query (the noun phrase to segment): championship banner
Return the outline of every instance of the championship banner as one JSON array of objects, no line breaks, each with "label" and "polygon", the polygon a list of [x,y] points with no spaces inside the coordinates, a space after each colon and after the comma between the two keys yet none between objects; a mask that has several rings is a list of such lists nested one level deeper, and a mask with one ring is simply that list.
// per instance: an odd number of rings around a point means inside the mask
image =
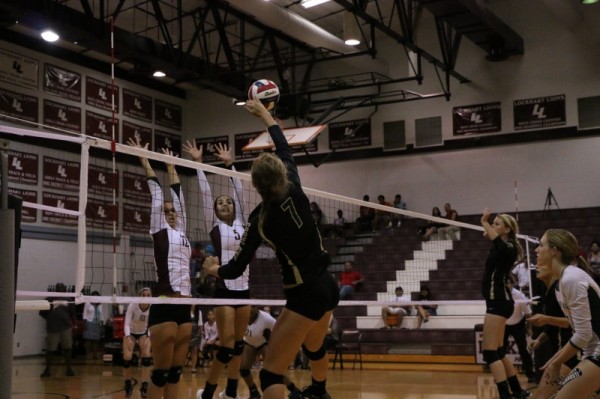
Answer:
[{"label": "championship banner", "polygon": [[4,120],[13,123],[18,123],[27,126],[31,126],[31,124],[22,121],[32,122],[37,124],[38,120],[38,98],[19,93],[13,92],[8,90],[0,89],[0,114],[11,117]]},{"label": "championship banner", "polygon": [[38,161],[38,155],[33,153],[27,153],[9,150],[8,153],[8,178],[10,182],[23,183],[21,184],[37,185],[39,180],[38,171],[39,162]]},{"label": "championship banner", "polygon": [[39,75],[39,61],[28,57],[21,54],[12,52],[4,49],[0,49],[0,81],[2,81],[16,85],[36,90],[38,89]]},{"label": "championship banner", "polygon": [[135,140],[136,137],[139,137],[142,146],[147,143],[149,143],[149,148],[153,148],[152,143],[152,128],[146,127],[139,125],[123,120],[122,125],[122,138],[121,143],[126,144],[130,138]]},{"label": "championship banner", "polygon": [[45,63],[44,66],[44,91],[51,94],[73,101],[81,102],[81,89],[82,91],[81,75],[76,72],[67,70],[51,64]]},{"label": "championship banner", "polygon": [[559,95],[517,100],[513,101],[514,130],[537,129],[566,125],[566,96],[563,94]]},{"label": "championship banner", "polygon": [[86,207],[86,225],[89,227],[96,227],[101,228],[112,227],[113,222],[118,222],[118,203],[114,204],[111,202],[89,197]]},{"label": "championship banner", "polygon": [[163,131],[155,130],[154,139],[154,151],[162,154],[162,148],[167,148],[171,150],[176,155],[181,156],[181,136],[179,135]]},{"label": "championship banner", "polygon": [[[8,187],[8,193],[12,195],[16,196],[27,202],[36,203],[37,205],[37,191],[25,190],[14,188]],[[21,217],[22,222],[35,223],[37,220],[37,209],[23,206],[22,211]]]},{"label": "championship banner", "polygon": [[182,107],[156,99],[154,101],[154,106],[155,124],[175,130],[181,131],[182,127]]},{"label": "championship banner", "polygon": [[453,132],[454,136],[488,133],[501,131],[501,102],[495,102],[493,103],[480,104],[458,107],[453,107]]},{"label": "championship banner", "polygon": [[80,162],[69,161],[45,156],[43,158],[43,187],[72,191],[78,191],[80,183],[79,175],[80,173]]},{"label": "championship banner", "polygon": [[329,149],[344,149],[371,145],[371,129],[370,120],[360,119],[362,120],[356,120],[341,122],[329,123]]},{"label": "championship banner", "polygon": [[[95,113],[91,111],[86,111],[85,118],[85,134],[94,137],[110,141],[112,141],[112,127],[113,121],[112,117]],[[118,141],[119,135],[119,123],[118,119],[114,119],[115,140]]]},{"label": "championship banner", "polygon": [[[265,150],[253,150],[243,151],[242,149],[264,132],[259,130],[258,132],[235,134],[234,139],[234,147],[235,159],[237,160],[254,159],[259,155]],[[196,138],[197,142],[201,139],[197,139]]]},{"label": "championship banner", "polygon": [[81,133],[81,108],[56,102],[49,100],[44,100],[43,113],[43,120],[44,124],[50,126],[79,133]]},{"label": "championship banner", "polygon": [[[43,191],[42,196],[42,204],[48,206],[77,211],[79,204],[79,200],[78,196],[67,196],[67,195]],[[60,213],[44,210],[42,210],[42,222],[61,225],[72,226],[76,226],[78,222],[77,216]]]},{"label": "championship banner", "polygon": [[[86,80],[85,101],[87,105],[107,111],[112,111],[112,91],[113,89],[111,83],[101,81],[88,76],[87,75]],[[114,90],[115,113],[118,113],[119,109],[119,86],[115,85]]]},{"label": "championship banner", "polygon": [[[215,146],[218,144],[229,146],[229,136],[216,136],[214,137],[206,137],[198,138],[194,139],[196,146],[202,145],[203,149],[202,162],[207,164],[212,163],[217,163],[221,162],[219,158],[214,154],[216,153]],[[238,158],[234,156],[235,160]],[[237,149],[235,153],[237,154]]]},{"label": "championship banner", "polygon": [[122,92],[123,98],[123,115],[146,122],[152,123],[152,97],[132,91],[124,88]]},{"label": "championship banner", "polygon": [[150,226],[150,210],[149,205],[140,205],[125,203],[123,205],[123,230],[127,232],[133,232],[148,233]]},{"label": "championship banner", "polygon": [[88,191],[93,194],[112,195],[114,187],[117,196],[119,191],[118,182],[118,171],[113,173],[112,169],[107,168],[91,164],[89,164],[88,177]]},{"label": "championship banner", "polygon": [[123,171],[123,195],[124,199],[137,201],[141,201],[145,202],[150,203],[151,199],[151,196],[147,182],[147,177],[144,175],[132,173],[127,171]]}]

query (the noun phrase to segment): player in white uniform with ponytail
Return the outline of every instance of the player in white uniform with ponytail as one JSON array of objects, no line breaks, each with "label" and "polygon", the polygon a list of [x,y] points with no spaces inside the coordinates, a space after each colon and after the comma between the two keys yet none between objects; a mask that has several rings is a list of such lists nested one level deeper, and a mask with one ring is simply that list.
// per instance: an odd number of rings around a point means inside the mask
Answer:
[{"label": "player in white uniform with ponytail", "polygon": [[[152,364],[151,353],[151,345],[148,330],[148,321],[150,304],[132,303],[128,305],[124,320],[123,355],[123,372],[125,383],[125,391],[127,399],[133,395],[133,386],[131,376],[131,361],[136,343],[139,345],[141,354],[142,376],[142,383],[140,389],[141,397],[146,399],[147,395],[150,368]],[[151,297],[152,293],[150,288],[147,287],[140,289],[139,296],[144,297]]]},{"label": "player in white uniform with ponytail", "polygon": [[[215,250],[215,255],[223,262],[227,262],[233,258],[239,247],[245,226],[245,221],[243,209],[243,188],[241,180],[237,178],[231,178],[233,189],[233,197],[226,195],[220,195],[213,201],[212,191],[205,174],[202,170],[197,169],[198,180],[202,197],[206,228],[210,233],[211,240]],[[244,346],[243,338],[250,316],[250,305],[219,305],[214,308],[219,336],[220,346],[208,376],[204,389],[197,392],[204,399],[211,399],[217,387],[217,380],[227,365],[228,371],[227,388],[218,395],[222,399],[232,399],[237,397],[237,388],[241,356]],[[223,299],[249,299],[249,272],[248,268],[236,279],[229,280],[217,279],[214,298]],[[231,153],[227,146],[219,143],[215,147],[215,155],[224,163],[226,167],[235,170]],[[182,147],[196,162],[202,162],[203,147],[187,142]]]}]

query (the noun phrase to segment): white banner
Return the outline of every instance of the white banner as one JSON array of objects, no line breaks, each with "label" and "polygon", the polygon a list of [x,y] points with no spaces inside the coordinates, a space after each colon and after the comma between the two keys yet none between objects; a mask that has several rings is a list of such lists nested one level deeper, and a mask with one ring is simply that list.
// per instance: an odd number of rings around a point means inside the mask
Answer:
[{"label": "white banner", "polygon": [[20,86],[34,89],[38,89],[39,71],[39,63],[36,59],[29,58],[17,53],[14,53],[4,49],[0,49],[0,80]]}]

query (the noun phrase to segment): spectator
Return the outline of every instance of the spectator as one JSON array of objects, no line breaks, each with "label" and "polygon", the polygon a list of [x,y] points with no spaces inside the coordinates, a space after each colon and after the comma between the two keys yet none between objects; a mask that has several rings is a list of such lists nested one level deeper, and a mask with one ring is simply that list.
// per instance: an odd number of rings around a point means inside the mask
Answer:
[{"label": "spectator", "polygon": [[530,273],[529,268],[525,259],[521,258],[512,270],[512,274],[515,276],[516,280],[515,288],[518,288],[521,292],[527,296],[529,296],[530,280]]},{"label": "spectator", "polygon": [[323,217],[323,213],[319,206],[316,202],[311,202],[310,205],[312,216],[314,221],[317,226],[321,226],[322,221]]},{"label": "spectator", "polygon": [[339,208],[337,211],[337,216],[333,221],[333,226],[331,230],[331,237],[333,238],[342,237],[343,235],[343,231],[347,225],[347,221],[344,217],[343,215],[343,211]]},{"label": "spectator", "polygon": [[207,312],[207,321],[203,324],[204,339],[201,344],[201,349],[203,356],[203,367],[209,367],[211,362],[214,358],[214,353],[218,348],[218,339],[219,339],[217,326],[216,324],[214,311],[212,309]]},{"label": "spectator", "polygon": [[339,284],[340,288],[340,300],[344,299],[353,293],[356,289],[356,285],[364,281],[364,276],[361,272],[353,271],[353,263],[347,260],[344,265],[344,270],[340,274],[340,280]]},{"label": "spectator", "polygon": [[[421,230],[423,235],[423,239],[427,241],[431,239],[435,235],[437,235],[439,229],[445,226],[444,224],[437,222],[430,222]],[[432,207],[432,216],[438,217],[442,217],[439,207]]]},{"label": "spectator", "polygon": [[[382,228],[387,228],[391,221],[391,213],[378,209],[376,209],[372,227],[373,232],[374,232]],[[378,204],[385,206],[392,206],[392,204],[385,200],[384,195],[380,194],[378,197]]]},{"label": "spectator", "polygon": [[[460,227],[452,225],[448,225],[440,228],[438,230],[440,237],[440,239],[445,240],[458,240],[458,232],[460,231]],[[450,203],[445,203],[444,208],[446,213],[445,218],[449,220],[456,221],[458,217],[458,214],[456,210],[452,209]]]},{"label": "spectator", "polygon": [[[359,216],[356,220],[357,230],[360,232],[364,232],[369,230],[372,226],[373,220],[375,216],[375,209],[367,206],[361,205],[359,208]],[[368,202],[370,198],[367,194],[363,196],[363,201]]]},{"label": "spectator", "polygon": [[[434,304],[429,304],[425,305],[420,305],[416,306],[418,318],[418,328],[420,328],[423,322],[428,322],[430,316],[434,316],[437,315],[437,309],[438,305]],[[432,295],[428,286],[424,285],[420,287],[420,290],[417,301],[432,301],[433,299]]]},{"label": "spectator", "polygon": [[591,268],[597,275],[600,274],[600,243],[597,241],[593,241],[591,244],[590,249],[590,253],[588,256],[588,260]]},{"label": "spectator", "polygon": [[[101,353],[102,349],[100,344],[102,339],[103,319],[102,305],[99,303],[93,303],[87,302],[84,307],[83,316],[85,323],[84,327],[83,338],[86,342],[86,353],[88,358],[90,357],[95,360],[101,357]],[[99,291],[95,291],[90,294],[93,296],[100,296]]]},{"label": "spectator", "polygon": [[[411,314],[413,307],[412,305],[391,305],[382,307],[382,316],[384,328],[391,328],[395,326],[389,323],[388,316],[393,315],[397,315],[397,321],[395,325],[399,327],[402,323],[404,316]],[[409,299],[404,296],[404,292],[402,286],[395,287],[395,296],[394,301],[401,303],[408,303]]]},{"label": "spectator", "polygon": [[[151,346],[148,334],[148,320],[150,308],[150,304],[129,303],[124,320],[123,355],[123,373],[125,385],[125,392],[127,399],[133,395],[133,386],[131,376],[131,366],[133,353],[136,343],[139,345],[141,354],[142,374],[142,383],[140,389],[142,399],[147,397],[148,385],[151,362]],[[151,288],[145,287],[139,291],[139,296],[144,297],[152,297]]]},{"label": "spectator", "polygon": [[[66,367],[66,376],[74,376],[75,374],[71,367],[72,349],[72,326],[75,325],[76,315],[74,303],[65,302],[65,298],[46,298],[50,303],[50,310],[41,310],[38,314],[46,320],[46,329],[47,333],[46,342],[46,367],[40,377],[46,378],[51,376],[51,369],[54,353],[58,348],[59,343],[64,354]],[[59,282],[56,286],[56,292],[66,292],[66,286]]]},{"label": "spectator", "polygon": [[528,299],[526,295],[517,289],[514,280],[509,279],[507,285],[511,292],[512,297],[515,302],[513,314],[507,319],[504,336],[504,347],[508,349],[508,337],[512,336],[518,349],[521,358],[522,368],[528,378],[528,382],[536,382],[535,371],[534,371],[532,358],[527,349],[527,338],[526,317],[532,316],[532,311],[528,303],[522,302]]},{"label": "spectator", "polygon": [[[396,194],[394,200],[392,204],[394,208],[405,210],[407,209],[407,205],[406,204],[402,199],[401,195],[400,194]],[[394,213],[392,216],[392,228],[399,228],[401,224],[401,221],[404,217],[405,216]]]}]

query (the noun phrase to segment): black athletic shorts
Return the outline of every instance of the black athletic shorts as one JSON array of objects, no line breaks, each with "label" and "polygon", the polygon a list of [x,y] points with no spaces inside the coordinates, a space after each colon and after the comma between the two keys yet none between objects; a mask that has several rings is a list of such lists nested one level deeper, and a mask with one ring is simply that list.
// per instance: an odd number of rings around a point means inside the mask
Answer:
[{"label": "black athletic shorts", "polygon": [[287,301],[285,307],[286,308],[310,319],[317,321],[321,319],[326,312],[334,309],[337,305],[339,301],[339,288],[337,283],[328,270],[324,269],[320,276],[312,282],[302,284],[292,288],[285,290],[285,293]]},{"label": "black athletic shorts", "polygon": [[136,333],[131,333],[130,336],[133,337],[137,342],[142,336],[146,336],[148,335],[147,330],[146,332],[138,334]]},{"label": "black athletic shorts", "polygon": [[486,313],[496,315],[503,317],[507,319],[513,314],[514,308],[514,302],[510,301],[502,300],[486,300]]},{"label": "black athletic shorts", "polygon": [[154,325],[161,324],[167,322],[174,322],[178,325],[192,322],[191,321],[191,305],[167,304],[153,304],[150,308],[148,323],[148,328]]},{"label": "black athletic shorts", "polygon": [[[213,297],[217,299],[250,299],[250,290],[231,290],[222,288],[217,286],[215,289],[214,295]],[[216,305],[213,307],[228,306],[234,308],[244,307],[250,305]]]}]

